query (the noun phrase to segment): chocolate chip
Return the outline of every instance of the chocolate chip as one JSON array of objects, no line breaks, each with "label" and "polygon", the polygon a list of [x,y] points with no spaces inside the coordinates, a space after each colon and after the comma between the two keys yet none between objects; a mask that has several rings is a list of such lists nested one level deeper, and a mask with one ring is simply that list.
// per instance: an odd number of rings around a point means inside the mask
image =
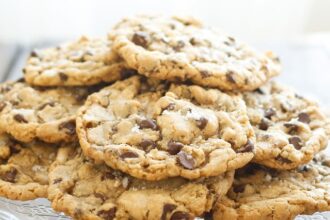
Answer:
[{"label": "chocolate chip", "polygon": [[55,105],[55,103],[51,101],[52,102],[49,102],[45,103],[38,107],[38,110],[42,110],[47,106],[54,107]]},{"label": "chocolate chip", "polygon": [[94,193],[94,196],[97,198],[101,199],[103,202],[107,200],[107,197],[104,195],[100,193]]},{"label": "chocolate chip", "polygon": [[170,110],[170,111],[175,109],[175,104],[174,103],[170,103],[169,105],[164,108],[164,110]]},{"label": "chocolate chip", "polygon": [[137,45],[145,48],[147,46],[148,42],[147,38],[148,40],[148,38],[146,34],[142,32],[137,32],[136,34],[135,32],[132,38],[132,42]]},{"label": "chocolate chip", "polygon": [[253,91],[262,95],[265,94],[263,90],[259,88],[258,88]]},{"label": "chocolate chip", "polygon": [[24,83],[25,81],[26,80],[22,77],[21,77],[15,81],[19,83]]},{"label": "chocolate chip", "polygon": [[9,144],[8,143],[10,150],[11,154],[15,154],[19,153],[21,149],[19,144],[17,143],[15,142],[17,141],[11,140]]},{"label": "chocolate chip", "polygon": [[143,119],[145,120],[141,120],[138,124],[141,130],[142,129],[148,129],[157,130],[157,125],[155,121],[151,119]]},{"label": "chocolate chip", "polygon": [[288,130],[288,133],[291,134],[293,134],[297,132],[299,128],[296,124],[290,123],[284,123],[284,128],[285,126]]},{"label": "chocolate chip", "polygon": [[301,172],[306,172],[310,170],[309,166],[308,165],[305,165],[298,167],[298,171]]},{"label": "chocolate chip", "polygon": [[151,148],[155,148],[157,145],[155,141],[149,139],[146,139],[142,140],[140,144],[138,145],[145,150],[150,150]]},{"label": "chocolate chip", "polygon": [[201,76],[204,78],[211,76],[210,75],[208,71],[203,71],[205,70],[201,71],[200,72]]},{"label": "chocolate chip", "polygon": [[162,215],[161,218],[161,220],[166,220],[167,218],[167,214],[171,213],[174,209],[175,210],[177,206],[173,204],[170,204],[166,203],[165,205],[164,203]]},{"label": "chocolate chip", "polygon": [[231,71],[230,71],[226,73],[226,80],[231,83],[236,84],[236,82],[233,75],[235,74]]},{"label": "chocolate chip", "polygon": [[15,121],[19,122],[20,123],[27,123],[28,122],[24,117],[23,115],[19,114],[15,114],[13,117]]},{"label": "chocolate chip", "polygon": [[134,152],[130,151],[128,151],[123,153],[119,156],[123,159],[130,158],[137,158],[138,156],[138,154]]},{"label": "chocolate chip", "polygon": [[232,37],[228,36],[228,40],[230,40],[233,44],[235,41],[236,40]]},{"label": "chocolate chip", "polygon": [[7,104],[4,102],[0,102],[0,112],[5,108]]},{"label": "chocolate chip", "polygon": [[26,74],[26,69],[24,68],[22,69],[23,75]]},{"label": "chocolate chip", "polygon": [[182,143],[171,140],[170,140],[167,145],[168,149],[168,151],[171,155],[175,155],[179,153],[184,146]]},{"label": "chocolate chip", "polygon": [[60,71],[59,76],[61,81],[67,81],[68,79],[68,77],[65,73],[61,72]]},{"label": "chocolate chip", "polygon": [[60,183],[63,179],[62,178],[58,178],[54,180],[53,183],[54,184]]},{"label": "chocolate chip", "polygon": [[75,120],[70,120],[72,121],[68,121],[62,122],[59,126],[59,128],[60,130],[65,129],[65,133],[69,135],[74,135],[75,133],[76,127]]},{"label": "chocolate chip", "polygon": [[125,68],[121,70],[120,73],[121,79],[125,79],[133,75],[136,75],[137,73],[137,71],[133,69],[129,69]]},{"label": "chocolate chip", "polygon": [[284,163],[292,163],[292,161],[279,155],[280,156],[278,156],[275,158],[276,160],[281,162]]},{"label": "chocolate chip", "polygon": [[38,57],[38,56],[37,52],[33,50],[32,52],[31,50],[30,57]]},{"label": "chocolate chip", "polygon": [[264,117],[267,117],[265,118],[271,119],[272,116],[276,115],[276,113],[275,109],[271,108],[268,108],[270,109],[265,110]]},{"label": "chocolate chip", "polygon": [[306,113],[302,112],[303,113],[299,113],[298,116],[298,121],[302,122],[307,124],[311,122],[310,116]]},{"label": "chocolate chip", "polygon": [[192,46],[194,46],[198,43],[197,42],[195,38],[191,38],[189,41]]},{"label": "chocolate chip", "polygon": [[98,211],[97,215],[106,220],[112,220],[116,217],[116,213],[117,209],[118,208],[114,207],[108,210],[102,210]]},{"label": "chocolate chip", "polygon": [[265,119],[263,118],[259,124],[259,129],[263,130],[267,130],[269,127],[269,122]]},{"label": "chocolate chip", "polygon": [[203,219],[206,220],[213,220],[213,213],[211,212],[206,212],[205,214],[204,212]]},{"label": "chocolate chip", "polygon": [[4,173],[1,177],[2,180],[8,182],[15,183],[15,180],[18,172],[17,171],[15,168],[11,168],[10,170]]},{"label": "chocolate chip", "polygon": [[297,136],[294,136],[289,138],[289,143],[293,145],[295,148],[295,149],[300,150],[303,146],[302,140]]},{"label": "chocolate chip", "polygon": [[103,181],[109,179],[114,179],[115,177],[112,172],[108,172],[104,173],[101,177],[102,182]]},{"label": "chocolate chip", "polygon": [[242,153],[253,152],[254,148],[254,145],[249,139],[246,144],[242,147],[237,150],[236,152],[238,153]]},{"label": "chocolate chip", "polygon": [[200,119],[196,120],[196,124],[199,129],[203,130],[206,126],[208,122],[208,120],[206,118],[202,117]]},{"label": "chocolate chip", "polygon": [[181,151],[177,154],[178,156],[178,158],[181,165],[186,168],[191,170],[192,169],[194,168],[195,164],[194,158],[189,154],[183,151]]},{"label": "chocolate chip", "polygon": [[170,219],[171,220],[193,220],[194,218],[195,217],[190,214],[186,212],[181,211],[177,211],[175,212],[174,212]]},{"label": "chocolate chip", "polygon": [[245,185],[236,185],[233,187],[233,191],[236,193],[240,193],[244,192],[245,189]]},{"label": "chocolate chip", "polygon": [[172,48],[176,51],[180,51],[185,45],[185,43],[181,40],[179,40],[175,46]]}]

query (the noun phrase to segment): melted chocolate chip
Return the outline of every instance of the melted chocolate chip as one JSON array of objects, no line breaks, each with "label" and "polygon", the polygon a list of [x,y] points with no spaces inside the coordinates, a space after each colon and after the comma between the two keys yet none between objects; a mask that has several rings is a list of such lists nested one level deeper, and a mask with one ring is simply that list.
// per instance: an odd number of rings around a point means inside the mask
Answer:
[{"label": "melted chocolate chip", "polygon": [[19,122],[20,123],[28,123],[28,122],[24,117],[23,115],[19,114],[15,114],[13,117],[15,121]]},{"label": "melted chocolate chip", "polygon": [[267,117],[265,118],[271,119],[272,116],[276,115],[276,113],[275,109],[271,108],[268,108],[270,109],[265,110],[264,117]]},{"label": "melted chocolate chip", "polygon": [[67,81],[68,79],[68,77],[65,73],[61,72],[60,71],[59,76],[61,81]]},{"label": "melted chocolate chip", "polygon": [[47,106],[54,107],[55,105],[55,103],[53,102],[49,102],[45,103],[38,107],[38,110],[42,110]]},{"label": "melted chocolate chip", "polygon": [[260,123],[259,124],[259,129],[263,130],[267,130],[269,127],[269,123],[266,119],[262,119]]},{"label": "melted chocolate chip", "polygon": [[60,130],[65,129],[65,133],[69,135],[73,135],[75,134],[76,126],[75,121],[73,120],[69,121],[63,122],[59,125],[59,128]]},{"label": "melted chocolate chip", "polygon": [[278,156],[275,158],[276,160],[281,162],[284,163],[292,163],[292,161],[279,155],[280,156]]},{"label": "melted chocolate chip", "polygon": [[155,141],[149,139],[146,139],[142,140],[140,144],[138,145],[145,150],[150,150],[151,148],[155,148],[157,145]]},{"label": "melted chocolate chip", "polygon": [[167,214],[168,214],[175,210],[177,206],[173,204],[166,203],[165,205],[164,203],[162,215],[161,218],[161,220],[166,220]]},{"label": "melted chocolate chip", "polygon": [[170,140],[167,145],[168,149],[168,151],[171,155],[175,155],[179,153],[184,146],[182,143],[171,140]]},{"label": "melted chocolate chip", "polygon": [[183,151],[181,151],[177,154],[178,156],[178,158],[180,163],[184,168],[189,169],[193,169],[195,165],[195,161],[193,157],[189,154]]},{"label": "melted chocolate chip", "polygon": [[25,79],[22,77],[20,77],[20,78],[16,80],[16,82],[23,83],[25,82]]},{"label": "melted chocolate chip", "polygon": [[234,75],[234,73],[230,71],[226,73],[226,80],[231,83],[236,84],[236,82],[233,75]]},{"label": "melted chocolate chip", "polygon": [[181,40],[179,40],[175,46],[172,48],[176,51],[180,51],[185,45],[185,43]]},{"label": "melted chocolate chip", "polygon": [[104,195],[100,193],[94,193],[94,196],[97,198],[101,199],[102,201],[103,202],[107,200],[107,197]]},{"label": "melted chocolate chip", "polygon": [[38,57],[38,55],[36,51],[31,51],[30,56],[31,57]]},{"label": "melted chocolate chip", "polygon": [[203,218],[205,220],[213,220],[213,213],[211,212],[206,212],[208,213],[204,213]]},{"label": "melted chocolate chip", "polygon": [[117,209],[118,208],[114,207],[108,210],[102,210],[98,211],[97,215],[106,220],[113,220],[115,218]]},{"label": "melted chocolate chip", "polygon": [[127,69],[125,68],[121,70],[120,73],[121,79],[125,79],[133,75],[136,75],[137,73],[137,71],[133,69]]},{"label": "melted chocolate chip", "polygon": [[291,123],[284,123],[284,126],[288,129],[288,133],[290,134],[294,134],[294,133],[298,132],[299,127],[295,124]]},{"label": "melted chocolate chip", "polygon": [[19,153],[21,149],[19,144],[17,143],[15,142],[17,141],[11,140],[9,144],[9,146],[11,154],[15,154]]},{"label": "melted chocolate chip", "polygon": [[7,104],[4,102],[0,102],[0,112],[5,108]]},{"label": "melted chocolate chip", "polygon": [[112,172],[108,172],[104,173],[101,177],[102,182],[103,181],[109,179],[114,179],[115,177]]},{"label": "melted chocolate chip", "polygon": [[240,193],[244,192],[245,189],[245,185],[236,185],[233,187],[233,191],[236,193]]},{"label": "melted chocolate chip", "polygon": [[157,130],[157,125],[155,121],[151,119],[143,119],[145,120],[141,120],[138,124],[141,130],[142,129],[148,129]]},{"label": "melted chocolate chip", "polygon": [[298,121],[308,124],[311,122],[310,116],[306,113],[302,112],[303,113],[299,113],[298,116]]},{"label": "melted chocolate chip", "polygon": [[293,145],[295,148],[295,149],[300,150],[303,146],[302,140],[297,136],[294,136],[289,138],[289,143]]},{"label": "melted chocolate chip", "polygon": [[1,177],[2,180],[8,182],[15,183],[15,180],[18,172],[17,171],[15,168],[11,168],[10,170],[4,173]]},{"label": "melted chocolate chip", "polygon": [[138,154],[134,152],[130,151],[128,151],[123,153],[119,156],[123,159],[130,158],[137,158],[138,156]]},{"label": "melted chocolate chip", "polygon": [[54,184],[60,183],[63,179],[62,178],[58,178],[54,180],[53,183]]},{"label": "melted chocolate chip", "polygon": [[174,212],[170,219],[171,220],[193,220],[194,218],[195,217],[190,214],[186,212],[181,211],[177,211],[175,212]]},{"label": "melted chocolate chip", "polygon": [[237,153],[242,153],[253,152],[254,148],[254,145],[249,139],[246,144],[242,147],[237,150]]},{"label": "melted chocolate chip", "polygon": [[206,126],[208,122],[208,120],[206,118],[202,117],[200,119],[196,120],[196,124],[199,129],[203,130]]},{"label": "melted chocolate chip", "polygon": [[137,45],[142,47],[146,48],[146,47],[148,43],[147,37],[148,38],[146,34],[142,32],[137,32],[136,34],[135,32],[132,38],[132,42]]}]

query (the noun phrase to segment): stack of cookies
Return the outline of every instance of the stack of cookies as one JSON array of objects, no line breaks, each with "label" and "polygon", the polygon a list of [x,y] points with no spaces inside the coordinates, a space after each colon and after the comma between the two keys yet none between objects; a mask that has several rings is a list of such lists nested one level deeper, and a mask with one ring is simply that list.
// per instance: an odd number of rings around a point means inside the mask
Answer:
[{"label": "stack of cookies", "polygon": [[271,52],[263,53],[218,30],[206,26],[196,19],[188,17],[137,16],[121,20],[105,38],[91,38],[83,37],[76,41],[51,48],[32,51],[23,70],[25,79],[0,84],[0,117],[0,195],[10,199],[27,200],[41,197],[49,198],[55,211],[63,212],[74,219],[113,219],[188,220],[200,217],[207,219],[292,219],[297,215],[330,210],[330,160],[321,151],[326,148],[330,131],[330,121],[315,102],[305,98],[290,88],[270,79],[281,72],[279,59]]}]

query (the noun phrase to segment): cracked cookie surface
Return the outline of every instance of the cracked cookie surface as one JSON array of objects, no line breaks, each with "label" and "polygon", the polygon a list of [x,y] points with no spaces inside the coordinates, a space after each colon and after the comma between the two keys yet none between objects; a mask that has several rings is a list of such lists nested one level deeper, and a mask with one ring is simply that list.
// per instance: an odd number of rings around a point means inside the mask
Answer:
[{"label": "cracked cookie surface", "polygon": [[58,148],[56,146],[39,142],[35,142],[26,144],[20,143],[12,139],[7,134],[0,134],[0,195],[10,199],[19,200],[30,200],[42,197],[47,197],[48,183],[48,170],[52,162],[55,161]]},{"label": "cracked cookie surface", "polygon": [[180,177],[171,178],[159,181],[149,181],[137,179],[121,172],[117,170],[114,170],[104,164],[95,164],[84,156],[78,148],[74,151],[73,148],[60,148],[56,161],[52,166],[49,174],[50,186],[48,191],[49,198],[52,202],[52,207],[58,211],[64,212],[75,219],[93,219],[98,220],[105,219],[109,220],[114,219],[151,219],[171,220],[178,219],[193,220],[195,216],[200,216],[205,212],[211,209],[216,199],[226,194],[233,181],[234,171],[230,171],[216,177],[203,178],[198,180],[190,181]]},{"label": "cracked cookie surface", "polygon": [[318,155],[310,163],[300,166],[297,170],[285,171],[278,171],[255,164],[251,164],[236,172],[233,186],[228,194],[228,198],[224,197],[218,201],[213,216],[215,220],[221,219],[244,220],[258,220],[271,219],[276,220],[289,219],[293,219],[300,214],[311,214],[315,212],[330,211],[330,159],[325,155]]},{"label": "cracked cookie surface", "polygon": [[92,39],[85,37],[78,38],[78,40],[55,47],[45,49],[41,49],[32,51],[24,69],[25,80],[31,85],[44,86],[68,86],[91,85],[97,84],[101,82],[112,82],[134,73],[135,71],[127,68],[118,55],[112,52],[110,40],[102,39]]},{"label": "cracked cookie surface", "polygon": [[299,95],[293,90],[276,82],[270,82],[253,92],[248,92],[243,95],[247,106],[250,121],[255,131],[257,140],[255,145],[256,153],[253,161],[273,168],[282,169],[292,169],[311,160],[315,154],[323,149],[327,146],[328,139],[327,135],[329,128],[327,128],[326,117],[316,103]]},{"label": "cracked cookie surface", "polygon": [[116,25],[109,35],[109,39],[114,40],[113,49],[126,61],[129,66],[145,76],[164,80],[179,81],[191,81],[198,85],[214,87],[223,90],[238,90],[243,91],[256,89],[263,84],[270,78],[279,74],[280,70],[279,60],[271,52],[263,53],[259,52],[236,39],[220,31],[206,27],[197,20],[192,18],[156,16],[137,16],[130,18],[124,19]]},{"label": "cracked cookie surface", "polygon": [[158,180],[176,176],[180,176],[191,179],[195,179],[200,177],[215,176],[227,171],[236,169],[243,166],[251,160],[254,154],[254,133],[247,116],[245,104],[239,96],[223,93],[216,89],[205,89],[199,86],[194,86],[167,83],[145,79],[144,77],[135,76],[123,81],[120,81],[89,96],[83,107],[79,109],[77,120],[77,132],[80,143],[86,155],[98,161],[103,161],[112,168],[120,170],[138,178],[150,180]]},{"label": "cracked cookie surface", "polygon": [[0,87],[1,96],[0,97],[0,130],[9,134],[19,141],[30,142],[35,138],[52,143],[62,141],[70,142],[76,139],[75,124],[76,111],[84,102],[87,96],[92,92],[98,89],[98,87],[92,87],[48,88],[32,87],[23,82],[14,82],[12,83],[3,83]]}]

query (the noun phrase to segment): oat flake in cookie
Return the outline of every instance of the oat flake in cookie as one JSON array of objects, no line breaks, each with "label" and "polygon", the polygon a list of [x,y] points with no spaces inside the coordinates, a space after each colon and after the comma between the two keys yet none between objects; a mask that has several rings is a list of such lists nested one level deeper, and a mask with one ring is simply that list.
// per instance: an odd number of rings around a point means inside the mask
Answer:
[{"label": "oat flake in cookie", "polygon": [[36,138],[51,143],[62,141],[66,141],[67,142],[75,140],[75,123],[76,111],[84,102],[87,96],[93,91],[97,89],[96,87],[49,88],[32,87],[23,82],[15,82],[13,83],[3,83],[0,87],[1,96],[0,97],[0,130],[10,134],[16,139],[25,142],[29,142]]},{"label": "oat flake in cookie", "polygon": [[228,194],[228,198],[223,197],[218,201],[213,214],[214,220],[221,220],[225,219],[236,220],[260,220],[269,219],[276,220],[293,219],[300,214],[311,214],[315,212],[330,211],[330,162],[326,155],[318,155],[310,163],[300,166],[297,170],[285,171],[277,171],[254,164],[250,164],[246,167],[236,172],[233,186]]},{"label": "oat flake in cookie", "polygon": [[164,82],[156,82],[143,77],[135,76],[123,81],[120,81],[89,96],[85,104],[79,111],[77,118],[77,131],[80,143],[85,154],[98,161],[103,161],[114,169],[118,169],[138,178],[150,180],[158,180],[170,177],[180,176],[190,179],[195,179],[201,177],[216,176],[229,170],[233,170],[243,166],[251,160],[254,154],[254,133],[247,116],[245,104],[242,99],[238,96],[223,93],[216,89],[206,89],[199,86],[178,85],[174,84],[170,85]]},{"label": "oat flake in cookie", "polygon": [[29,200],[41,197],[47,197],[48,181],[48,170],[52,162],[55,161],[58,148],[56,146],[40,142],[36,142],[25,144],[20,143],[10,138],[8,135],[0,134],[0,195],[10,199],[19,200]]},{"label": "oat flake in cookie", "polygon": [[254,158],[255,162],[274,168],[281,169],[292,169],[311,160],[315,154],[323,149],[327,146],[328,139],[326,133],[326,118],[317,104],[297,94],[291,89],[273,81],[269,83],[253,92],[244,93],[244,98],[246,103],[251,124],[254,127],[257,139],[255,146],[256,150],[256,154]]},{"label": "oat flake in cookie", "polygon": [[110,40],[114,40],[113,49],[120,54],[131,68],[138,70],[139,73],[149,77],[166,80],[179,81],[184,81],[189,80],[198,85],[214,87],[223,90],[238,90],[243,91],[255,89],[262,85],[270,78],[279,74],[280,70],[279,60],[270,52],[262,53],[254,49],[234,38],[220,31],[205,26],[195,19],[189,18],[170,17],[162,16],[136,16],[136,17],[124,19],[116,25],[109,35]]},{"label": "oat flake in cookie", "polygon": [[90,39],[86,37],[81,37],[79,40],[61,45],[57,47],[37,50],[33,51],[27,61],[27,63],[24,69],[25,79],[30,85],[45,86],[66,86],[93,85],[102,82],[112,82],[135,72],[135,71],[125,68],[125,64],[121,60],[116,54],[112,52],[110,47],[111,43],[110,41],[103,39]]},{"label": "oat flake in cookie", "polygon": [[50,186],[48,192],[48,197],[52,202],[52,206],[56,211],[63,212],[77,220],[90,219],[101,220],[124,219],[177,220],[193,220],[195,216],[200,216],[205,212],[210,210],[217,199],[225,195],[232,184],[234,171],[230,171],[216,177],[204,178],[192,181],[179,177],[171,178],[164,180],[151,182],[134,178],[117,170],[114,170],[103,164],[96,164],[91,161],[82,155],[79,148],[75,151],[71,148],[66,147],[59,150],[58,156],[56,161],[52,166],[49,176]]}]

